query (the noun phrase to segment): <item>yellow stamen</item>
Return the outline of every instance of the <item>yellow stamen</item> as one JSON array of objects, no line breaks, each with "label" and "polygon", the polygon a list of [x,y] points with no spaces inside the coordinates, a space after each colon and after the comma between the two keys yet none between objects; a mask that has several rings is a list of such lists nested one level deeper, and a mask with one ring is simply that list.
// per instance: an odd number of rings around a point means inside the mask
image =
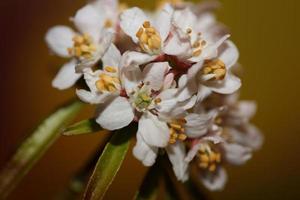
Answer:
[{"label": "yellow stamen", "polygon": [[215,79],[218,80],[222,80],[224,79],[227,72],[227,70],[225,64],[219,59],[215,59],[217,60],[212,60],[206,61],[202,70],[202,71],[204,75],[213,74]]},{"label": "yellow stamen", "polygon": [[88,59],[92,57],[94,52],[96,51],[96,47],[95,44],[92,43],[92,39],[90,35],[85,33],[86,34],[81,35],[77,35],[73,37],[73,47],[69,48],[68,47],[68,51],[69,55],[73,56],[79,59],[83,58]]},{"label": "yellow stamen", "polygon": [[145,21],[142,26],[143,27],[140,27],[136,34],[136,36],[139,40],[139,44],[143,51],[145,51],[149,53],[154,54],[160,51],[161,47],[161,38],[157,30],[153,27],[152,27],[150,22],[149,21]]},{"label": "yellow stamen", "polygon": [[211,172],[215,172],[217,168],[217,167],[221,162],[221,154],[212,150],[209,144],[205,144],[207,145],[202,145],[198,152],[198,156],[199,160],[198,166],[202,169],[207,170]]},{"label": "yellow stamen", "polygon": [[[99,79],[96,83],[96,86],[99,91],[104,92],[116,92],[120,87],[120,82],[119,78],[114,76],[110,74],[103,73],[99,75]],[[116,73],[117,71],[118,70],[114,67],[108,66],[104,68],[105,71],[111,73]]]},{"label": "yellow stamen", "polygon": [[179,119],[175,120],[171,121],[173,122],[168,123],[170,130],[170,138],[169,143],[172,144],[176,143],[177,140],[184,141],[187,139],[187,136],[186,136],[184,127],[186,123],[186,120],[184,119]]}]

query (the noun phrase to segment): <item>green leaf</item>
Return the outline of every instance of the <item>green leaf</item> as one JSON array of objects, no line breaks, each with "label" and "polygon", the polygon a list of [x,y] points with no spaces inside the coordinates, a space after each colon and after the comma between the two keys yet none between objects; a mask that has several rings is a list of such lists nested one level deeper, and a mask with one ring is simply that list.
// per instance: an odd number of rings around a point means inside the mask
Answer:
[{"label": "green leaf", "polygon": [[37,128],[21,145],[18,149],[15,154],[5,167],[0,173],[0,199],[5,199],[9,194],[29,171],[32,167],[42,156],[51,145],[60,135],[60,131],[65,125],[71,121],[76,114],[80,111],[83,106],[82,102],[76,101],[58,110],[42,122]]},{"label": "green leaf", "polygon": [[96,123],[95,119],[91,119],[87,120],[84,120],[80,122],[74,124],[68,127],[64,130],[62,134],[66,136],[77,135],[85,134],[90,133],[97,132],[101,130],[104,130]]},{"label": "green leaf", "polygon": [[105,193],[111,184],[113,180],[120,168],[123,162],[130,145],[130,139],[132,135],[136,130],[132,127],[129,127],[113,132],[113,136],[106,146],[103,152],[98,161],[91,177],[88,184],[84,197],[85,200],[99,200],[103,198]]},{"label": "green leaf", "polygon": [[140,188],[135,197],[136,200],[153,200],[157,199],[158,195],[159,187],[159,180],[161,175],[161,169],[159,169],[159,162],[157,161],[155,165],[151,167],[143,181],[143,182]]}]

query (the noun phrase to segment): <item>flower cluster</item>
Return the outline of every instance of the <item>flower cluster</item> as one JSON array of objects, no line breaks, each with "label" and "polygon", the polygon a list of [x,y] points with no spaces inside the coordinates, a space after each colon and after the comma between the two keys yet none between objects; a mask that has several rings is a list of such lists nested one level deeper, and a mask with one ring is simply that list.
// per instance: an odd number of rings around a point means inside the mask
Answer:
[{"label": "flower cluster", "polygon": [[137,141],[132,154],[146,166],[150,166],[154,164],[159,151],[166,152],[173,167],[174,172],[179,181],[187,181],[191,167],[197,169],[201,180],[206,187],[212,190],[219,190],[223,188],[227,178],[223,165],[227,163],[237,165],[243,164],[250,159],[253,151],[259,149],[262,143],[262,137],[258,129],[249,122],[256,110],[255,102],[247,101],[238,101],[238,91],[241,86],[241,80],[232,72],[238,61],[239,53],[237,48],[230,38],[226,28],[218,22],[212,12],[214,6],[207,4],[196,5],[181,1],[165,1],[159,5],[155,12],[145,12],[138,7],[129,8],[115,0],[98,0],[90,3],[79,10],[72,19],[77,31],[65,26],[56,26],[50,29],[46,36],[46,40],[51,50],[60,57],[70,58],[69,62],[63,65],[53,82],[53,86],[62,90],[72,87],[83,76],[86,86],[76,90],[77,96],[84,102],[97,105],[97,113],[96,120],[102,128],[109,130],[115,130],[123,128],[132,123],[138,123],[138,130],[136,134]]}]

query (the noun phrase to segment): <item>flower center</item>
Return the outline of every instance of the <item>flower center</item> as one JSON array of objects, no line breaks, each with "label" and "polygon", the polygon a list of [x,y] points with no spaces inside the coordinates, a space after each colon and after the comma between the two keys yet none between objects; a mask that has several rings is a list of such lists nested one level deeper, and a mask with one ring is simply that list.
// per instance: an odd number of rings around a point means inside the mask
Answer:
[{"label": "flower center", "polygon": [[170,123],[168,123],[168,125],[170,129],[170,138],[169,142],[170,144],[174,144],[178,141],[176,140],[185,141],[187,137],[188,136],[186,136],[184,127],[186,123],[187,123],[185,119],[176,119],[178,120],[174,120]]},{"label": "flower center", "polygon": [[157,30],[153,27],[152,27],[150,22],[149,21],[145,21],[143,24],[143,26],[139,28],[138,33],[137,31],[136,36],[139,40],[139,44],[143,51],[147,52],[151,54],[156,54],[160,51],[161,47],[161,39],[159,34]]},{"label": "flower center", "polygon": [[110,66],[106,66],[104,69],[104,73],[101,73],[99,76],[99,80],[96,82],[96,86],[99,91],[104,92],[115,92],[121,88],[120,83],[120,79],[115,75],[112,74],[117,73],[117,68],[115,67]]},{"label": "flower center", "polygon": [[208,75],[210,74],[214,75],[214,79],[219,80],[223,80],[225,77],[227,70],[225,64],[219,59],[215,59],[217,60],[212,60],[206,61],[202,70],[202,71],[204,75]]},{"label": "flower center", "polygon": [[208,145],[203,145],[200,149],[198,153],[199,162],[198,165],[201,169],[208,170],[211,172],[215,172],[217,168],[217,167],[221,162],[221,155],[219,152],[213,151],[209,145],[207,144]]},{"label": "flower center", "polygon": [[92,40],[92,39],[90,35],[85,33],[86,34],[81,35],[77,35],[73,37],[73,47],[69,48],[68,49],[69,55],[73,56],[79,59],[85,58],[83,59],[88,59],[92,58],[93,54],[96,50],[96,47]]}]

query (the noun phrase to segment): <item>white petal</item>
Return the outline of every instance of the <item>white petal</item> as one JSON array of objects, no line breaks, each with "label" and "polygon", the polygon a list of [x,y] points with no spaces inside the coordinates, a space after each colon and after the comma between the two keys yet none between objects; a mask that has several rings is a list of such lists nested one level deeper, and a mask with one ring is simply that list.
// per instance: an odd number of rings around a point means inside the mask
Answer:
[{"label": "white petal", "polygon": [[138,66],[149,62],[155,59],[156,56],[151,56],[147,54],[142,53],[133,51],[128,51],[123,54],[121,63],[122,67],[126,67],[126,68],[130,67],[135,68],[133,67],[138,67]]},{"label": "white petal", "polygon": [[244,145],[249,147],[254,150],[256,150],[260,149],[263,143],[264,139],[262,134],[259,129],[255,126],[251,124],[247,124],[243,126],[241,130],[239,129],[234,128],[230,128],[229,127],[228,132],[236,143]]},{"label": "white petal", "polygon": [[178,86],[179,88],[179,92],[177,96],[178,101],[183,102],[181,101],[185,101],[191,97],[196,93],[198,88],[197,89],[197,84],[195,80],[195,79],[188,80],[187,75],[182,75],[180,79],[179,80]]},{"label": "white petal", "polygon": [[139,68],[135,68],[127,70],[126,68],[122,70],[121,75],[122,82],[126,91],[127,94],[129,94],[133,92],[141,82],[142,80],[142,73],[140,69]]},{"label": "white petal", "polygon": [[70,28],[66,26],[55,26],[48,31],[45,37],[45,39],[50,49],[56,54],[62,57],[70,57],[69,53],[68,52],[68,48],[72,47],[73,46],[73,42],[72,39],[75,34],[73,30]]},{"label": "white petal", "polygon": [[223,190],[225,185],[227,181],[227,175],[226,171],[222,168],[219,168],[216,173],[212,174],[213,173],[209,173],[202,175],[201,176],[202,183],[203,183],[205,187],[212,191],[218,191]]},{"label": "white petal", "polygon": [[228,73],[227,74],[224,80],[222,81],[213,81],[210,83],[206,84],[207,88],[208,87],[214,92],[222,94],[231,94],[237,91],[241,86],[241,80],[237,77],[232,74]]},{"label": "white petal", "polygon": [[187,173],[188,167],[188,163],[184,161],[186,153],[186,150],[184,144],[180,142],[175,143],[177,144],[169,145],[166,149],[167,153],[170,161],[172,164],[174,172],[178,180],[183,182],[187,180],[188,178],[188,171]]},{"label": "white petal", "polygon": [[209,128],[211,127],[214,116],[211,114],[198,114],[192,113],[185,117],[185,118],[187,122],[185,126],[185,131],[186,135],[190,138],[197,138],[207,134]]},{"label": "white petal", "polygon": [[81,33],[87,33],[91,35],[96,41],[100,38],[100,34],[102,30],[104,21],[104,16],[101,16],[101,13],[96,11],[98,10],[93,6],[89,4],[78,10],[74,18],[74,21],[75,25]]},{"label": "white petal", "polygon": [[64,64],[52,82],[52,86],[58,89],[62,90],[67,89],[73,86],[82,75],[82,74],[79,73],[79,74],[75,72],[75,68],[76,62],[75,60],[72,60],[68,63]]},{"label": "white petal", "polygon": [[197,77],[198,72],[202,69],[203,65],[203,61],[199,61],[201,62],[197,62],[196,64],[192,65],[192,67],[188,70],[187,75],[188,79],[190,80],[194,78],[196,75]]},{"label": "white petal", "polygon": [[201,146],[201,143],[199,142],[195,144],[194,144],[190,150],[189,151],[185,159],[185,163],[186,162],[188,163],[192,161],[197,154]]},{"label": "white petal", "polygon": [[109,102],[106,104],[101,106],[100,110],[100,114],[96,120],[103,128],[109,130],[113,130],[120,129],[130,124],[132,121],[134,117],[133,109],[127,99],[123,97],[118,97],[113,100],[113,101]]},{"label": "white petal", "polygon": [[120,17],[120,25],[122,29],[127,35],[131,37],[134,42],[137,43],[138,41],[138,37],[137,39],[136,34],[145,21],[150,21],[146,16],[144,12],[140,9],[136,7],[134,7],[123,12]]},{"label": "white petal", "polygon": [[164,41],[168,36],[170,32],[171,26],[171,19],[173,15],[174,10],[173,9],[169,4],[166,4],[156,20],[155,26],[160,34],[161,40]]},{"label": "white petal", "polygon": [[223,148],[224,146],[226,160],[231,164],[236,165],[242,165],[252,157],[252,152],[250,148],[242,146],[243,145],[234,144],[224,143]]},{"label": "white petal", "polygon": [[146,166],[148,167],[153,165],[155,162],[157,156],[158,150],[158,148],[149,146],[146,142],[145,144],[145,142],[140,134],[137,134],[137,142],[134,148],[133,149],[133,155],[139,160]]},{"label": "white petal", "polygon": [[103,66],[106,66],[119,67],[119,66],[121,59],[121,54],[120,52],[114,44],[111,44],[110,46],[104,55],[102,59],[103,63]]},{"label": "white petal", "polygon": [[206,98],[212,93],[212,90],[210,88],[203,85],[199,85],[198,88],[197,98],[197,102],[201,102]]},{"label": "white petal", "polygon": [[226,41],[224,44],[224,51],[220,53],[219,59],[223,61],[227,69],[229,69],[236,64],[239,58],[239,52],[237,48],[233,42],[231,41]]},{"label": "white petal", "polygon": [[180,58],[184,59],[189,58],[192,54],[192,48],[190,40],[190,38],[178,28],[175,27],[173,31],[172,30],[172,34],[166,43],[163,49],[163,51],[165,54],[177,56]]},{"label": "white petal", "polygon": [[144,68],[143,73],[144,81],[145,83],[149,82],[151,89],[158,91],[159,90],[162,88],[165,76],[169,69],[170,68],[168,62],[157,62],[155,63],[149,64]]},{"label": "white petal", "polygon": [[241,117],[248,120],[252,118],[255,114],[257,110],[257,107],[256,102],[252,101],[239,101],[237,105],[236,104],[237,108],[237,112],[239,113],[234,113]]},{"label": "white petal", "polygon": [[166,123],[162,121],[159,120],[158,117],[148,112],[144,113],[139,122],[138,133],[139,135],[140,133],[144,140],[149,146],[158,147],[166,147],[168,143],[169,139],[169,129]]},{"label": "white petal", "polygon": [[108,99],[114,97],[112,96],[115,96],[110,93],[104,93],[100,94],[92,93],[92,92],[81,89],[80,90],[76,90],[76,93],[80,100],[82,100],[84,102],[92,104],[98,104],[106,102]]}]

